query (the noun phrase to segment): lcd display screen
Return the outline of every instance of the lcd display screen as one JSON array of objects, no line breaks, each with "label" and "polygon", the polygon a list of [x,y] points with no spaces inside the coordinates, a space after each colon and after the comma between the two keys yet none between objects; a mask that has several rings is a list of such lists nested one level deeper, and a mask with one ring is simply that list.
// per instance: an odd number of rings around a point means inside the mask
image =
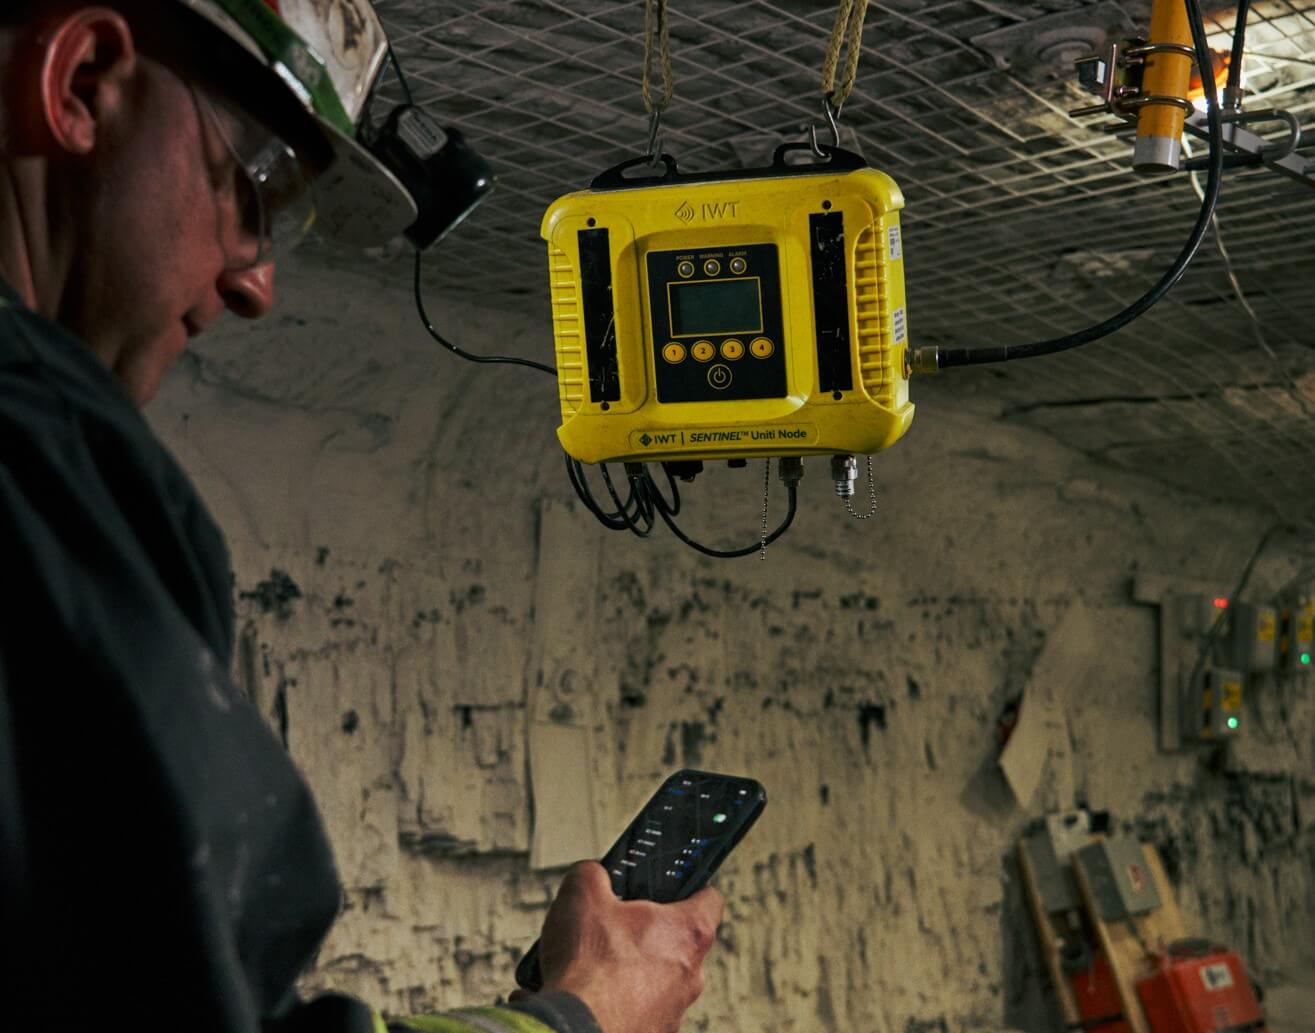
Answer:
[{"label": "lcd display screen", "polygon": [[673,336],[685,336],[760,333],[762,329],[761,293],[758,278],[734,280],[672,283],[669,288],[671,327]]}]

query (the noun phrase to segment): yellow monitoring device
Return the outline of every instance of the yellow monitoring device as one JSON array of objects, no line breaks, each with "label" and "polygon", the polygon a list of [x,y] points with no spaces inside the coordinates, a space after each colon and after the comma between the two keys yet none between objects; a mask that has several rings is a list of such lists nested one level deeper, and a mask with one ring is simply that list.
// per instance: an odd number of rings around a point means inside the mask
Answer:
[{"label": "yellow monitoring device", "polygon": [[786,155],[809,145],[785,145],[767,169],[686,175],[666,156],[664,174],[655,176],[647,158],[626,162],[597,177],[588,190],[561,197],[546,211],[541,231],[548,244],[561,414],[560,440],[569,456],[588,463],[674,461],[878,452],[896,442],[909,427],[914,410],[908,399],[908,332],[899,213],[903,197],[894,181],[845,150],[826,148],[827,162],[792,166]]}]

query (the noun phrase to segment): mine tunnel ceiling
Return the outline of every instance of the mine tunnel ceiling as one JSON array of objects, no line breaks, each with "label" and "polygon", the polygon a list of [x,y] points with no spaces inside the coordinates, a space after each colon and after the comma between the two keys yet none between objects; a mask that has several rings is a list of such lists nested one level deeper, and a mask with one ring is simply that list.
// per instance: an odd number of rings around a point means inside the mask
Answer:
[{"label": "mine tunnel ceiling", "polygon": [[[1069,73],[1072,58],[1107,34],[1145,30],[1148,3],[888,0],[870,5],[857,86],[843,113],[843,141],[896,179],[907,197],[904,218],[911,332],[914,344],[966,345],[1012,343],[1048,337],[1097,321],[1146,289],[1170,263],[1189,231],[1199,204],[1186,175],[1148,181],[1130,173],[1130,145],[1066,114],[1086,100]],[[1315,491],[1305,465],[1315,451],[1315,261],[1307,234],[1315,227],[1315,191],[1270,173],[1230,174],[1217,209],[1222,239],[1255,321],[1237,299],[1225,261],[1211,238],[1184,282],[1152,313],[1104,344],[1044,360],[946,374],[914,385],[926,419],[962,392],[997,400],[1006,418],[1025,421],[1115,465],[1214,497],[1253,499],[1289,520],[1315,523]],[[376,0],[419,103],[462,128],[494,163],[500,182],[494,197],[429,260],[431,284],[506,304],[508,294],[546,315],[546,263],[537,227],[548,203],[617,161],[643,153],[648,127],[641,100],[643,5],[637,0]],[[666,148],[689,170],[764,164],[774,146],[818,116],[820,69],[836,6],[828,1],[671,0],[669,6],[676,95],[665,121]],[[1248,107],[1285,107],[1307,120],[1315,95],[1315,0],[1260,0],[1251,11]],[[1212,46],[1228,49],[1236,7],[1206,2]]]}]

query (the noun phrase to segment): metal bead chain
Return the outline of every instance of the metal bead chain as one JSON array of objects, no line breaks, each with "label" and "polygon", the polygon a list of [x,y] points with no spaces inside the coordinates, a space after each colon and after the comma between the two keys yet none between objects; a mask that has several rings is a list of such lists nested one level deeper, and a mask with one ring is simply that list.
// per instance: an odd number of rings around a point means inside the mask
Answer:
[{"label": "metal bead chain", "polygon": [[764,498],[761,529],[760,550],[760,560],[765,562],[767,557],[768,519],[768,506],[770,486],[771,460],[767,459],[765,463],[764,492]]},{"label": "metal bead chain", "polygon": [[872,470],[872,458],[869,454],[866,458],[867,474],[867,482],[869,498],[869,507],[868,512],[860,514],[854,510],[851,498],[845,496],[844,503],[847,512],[853,517],[860,520],[870,519],[876,515],[878,505],[876,488]]}]

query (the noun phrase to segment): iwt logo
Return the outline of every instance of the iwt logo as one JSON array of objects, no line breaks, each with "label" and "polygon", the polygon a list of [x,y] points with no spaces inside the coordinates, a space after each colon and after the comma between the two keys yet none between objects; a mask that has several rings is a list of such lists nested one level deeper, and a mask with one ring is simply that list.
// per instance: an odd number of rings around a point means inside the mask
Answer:
[{"label": "iwt logo", "polygon": [[714,221],[738,218],[738,200],[729,200],[704,202],[697,209],[686,200],[673,212],[674,216],[687,226],[697,219],[703,221]]}]

